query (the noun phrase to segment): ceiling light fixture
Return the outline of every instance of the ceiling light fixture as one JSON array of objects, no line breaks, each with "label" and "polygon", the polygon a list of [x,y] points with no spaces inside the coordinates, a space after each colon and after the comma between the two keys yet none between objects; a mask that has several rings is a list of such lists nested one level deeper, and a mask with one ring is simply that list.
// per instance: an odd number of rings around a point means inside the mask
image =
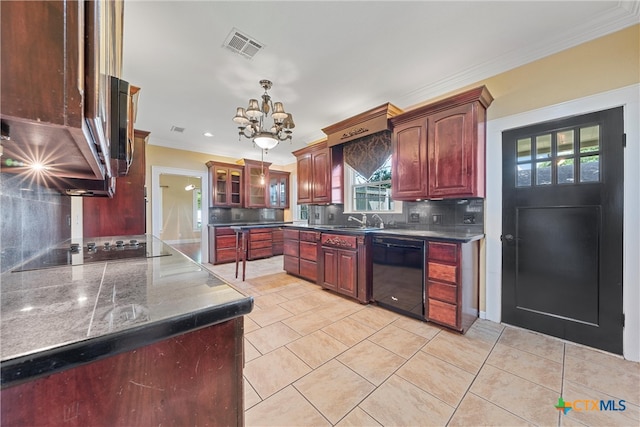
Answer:
[{"label": "ceiling light fixture", "polygon": [[[293,119],[291,114],[284,111],[283,103],[279,102],[272,103],[271,98],[267,91],[272,88],[272,82],[268,80],[261,80],[260,85],[265,91],[262,97],[262,104],[260,105],[257,99],[250,99],[247,108],[238,107],[235,115],[232,120],[239,125],[239,135],[253,140],[254,144],[263,150],[268,150],[274,148],[281,141],[292,139],[292,130],[295,126]],[[268,129],[265,128],[265,121],[270,112],[273,120],[273,125]]]}]

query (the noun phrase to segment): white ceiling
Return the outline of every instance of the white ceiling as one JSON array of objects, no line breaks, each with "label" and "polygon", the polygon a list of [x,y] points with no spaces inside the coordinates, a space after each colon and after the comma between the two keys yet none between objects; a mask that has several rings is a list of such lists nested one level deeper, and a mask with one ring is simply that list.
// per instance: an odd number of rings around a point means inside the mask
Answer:
[{"label": "white ceiling", "polygon": [[[265,78],[273,81],[272,100],[282,102],[295,119],[293,142],[284,142],[269,152],[264,160],[280,165],[294,162],[291,152],[325,136],[320,129],[387,102],[404,109],[548,55],[638,23],[640,14],[638,1],[286,1],[152,1],[126,0],[125,5],[123,79],[141,88],[136,128],[151,131],[150,144],[235,158],[260,159],[260,151],[247,139],[238,140],[237,128],[232,119],[238,106],[246,107],[249,98],[259,98],[263,91],[258,82]],[[246,59],[222,46],[233,27],[265,45],[253,59]],[[170,131],[172,126],[186,128],[183,134]],[[212,138],[202,135],[208,131],[214,134]]]}]

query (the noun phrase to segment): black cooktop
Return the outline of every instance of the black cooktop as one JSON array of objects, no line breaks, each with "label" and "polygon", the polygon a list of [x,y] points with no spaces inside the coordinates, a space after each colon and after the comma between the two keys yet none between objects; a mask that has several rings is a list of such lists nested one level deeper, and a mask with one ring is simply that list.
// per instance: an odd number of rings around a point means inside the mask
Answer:
[{"label": "black cooktop", "polygon": [[89,242],[84,246],[73,242],[69,247],[58,248],[54,248],[34,258],[11,271],[18,272],[48,268],[69,265],[79,265],[94,262],[116,261],[137,258],[148,258],[172,255],[162,248],[148,247],[146,242],[141,242],[133,239],[127,241],[121,240],[101,242]]}]

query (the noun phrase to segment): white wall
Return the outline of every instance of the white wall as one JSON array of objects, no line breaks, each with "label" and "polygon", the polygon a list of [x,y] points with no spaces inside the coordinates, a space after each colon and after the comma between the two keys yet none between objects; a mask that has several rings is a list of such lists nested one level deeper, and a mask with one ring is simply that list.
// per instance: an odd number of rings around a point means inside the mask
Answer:
[{"label": "white wall", "polygon": [[505,130],[559,118],[603,110],[624,105],[624,129],[627,136],[627,145],[624,155],[624,185],[623,300],[623,309],[626,316],[626,323],[623,335],[623,352],[626,359],[640,362],[640,222],[637,215],[640,210],[640,132],[639,128],[640,106],[640,84],[627,87],[511,116],[500,118],[487,122],[487,191],[485,211],[486,248],[487,252],[485,277],[486,285],[486,319],[501,322],[501,264],[502,250],[500,239],[502,223],[502,132]]}]

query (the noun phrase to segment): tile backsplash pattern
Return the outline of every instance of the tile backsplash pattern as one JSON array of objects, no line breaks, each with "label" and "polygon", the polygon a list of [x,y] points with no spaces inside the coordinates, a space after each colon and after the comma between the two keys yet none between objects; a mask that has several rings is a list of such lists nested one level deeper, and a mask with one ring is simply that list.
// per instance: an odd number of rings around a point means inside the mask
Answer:
[{"label": "tile backsplash pattern", "polygon": [[55,191],[25,180],[25,176],[6,173],[0,173],[0,207],[2,214],[0,220],[0,272],[5,272],[21,264],[44,249],[71,238],[71,202],[70,197]]},{"label": "tile backsplash pattern", "polygon": [[247,223],[256,222],[273,222],[284,221],[284,209],[271,209],[267,208],[261,209],[231,208],[209,208],[209,224]]},{"label": "tile backsplash pattern", "polygon": [[[468,199],[432,200],[417,202],[403,202],[403,212],[398,214],[378,214],[382,218],[386,228],[414,229],[436,231],[454,231],[484,232],[484,199],[478,198]],[[343,205],[309,205],[309,225],[358,225],[354,222],[348,222],[349,214],[344,213]],[[377,226],[379,221],[372,214],[368,214],[368,226]],[[350,214],[359,219],[361,214]]]}]

